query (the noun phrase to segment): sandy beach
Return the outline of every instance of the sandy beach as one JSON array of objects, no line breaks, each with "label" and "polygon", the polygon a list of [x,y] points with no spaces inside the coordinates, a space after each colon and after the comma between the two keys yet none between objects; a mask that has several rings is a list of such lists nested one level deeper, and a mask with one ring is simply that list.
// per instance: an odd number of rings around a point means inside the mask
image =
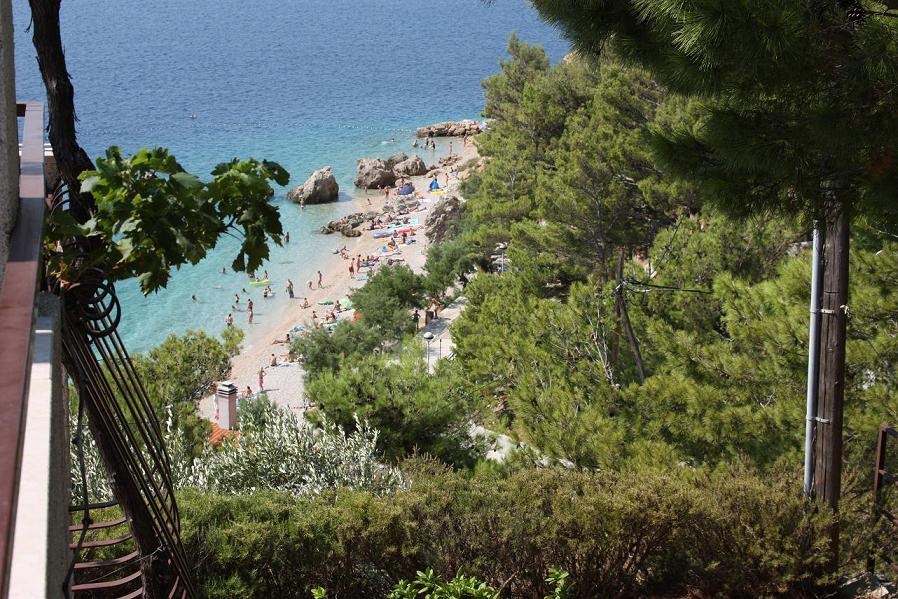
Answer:
[{"label": "sandy beach", "polygon": [[[318,304],[322,301],[335,301],[348,295],[354,289],[364,284],[370,269],[362,269],[361,280],[351,278],[349,271],[350,261],[335,253],[322,271],[322,287],[318,289],[317,276],[312,282],[312,290],[308,285],[309,281],[293,280],[295,298],[285,306],[269,313],[263,300],[256,301],[253,328],[239,355],[234,357],[231,379],[242,393],[248,385],[254,393],[259,390],[259,368],[265,368],[264,388],[270,398],[280,405],[299,411],[306,407],[303,390],[303,373],[301,365],[287,361],[289,346],[285,343],[274,343],[285,338],[287,332],[296,325],[312,326],[312,311],[316,312],[320,324],[332,306]],[[415,242],[400,246],[401,254],[392,258],[402,258],[403,262],[416,272],[421,272],[426,259],[427,242],[423,226],[432,208],[446,194],[433,194],[427,191],[430,180],[426,176],[410,177],[416,190],[422,194],[421,209],[409,215],[418,220],[419,228],[413,238]],[[345,246],[349,256],[376,254],[387,240],[374,238],[362,225],[362,237],[349,238],[337,233],[331,235],[334,251]],[[383,192],[371,190],[368,195],[362,189],[355,189],[353,201],[344,203],[346,215],[359,212],[380,211],[386,202]],[[477,157],[476,145],[470,142],[465,146],[461,139],[452,139],[456,148],[463,149],[454,153],[458,158],[455,165]],[[445,169],[438,177],[439,184],[449,193],[457,192],[459,184],[458,175]],[[215,419],[214,403],[211,397],[201,402],[200,413],[209,419]],[[271,284],[275,292],[283,293],[287,281],[275,281]],[[270,367],[271,354],[275,354],[279,367]],[[344,311],[340,319],[351,318],[351,311]],[[301,308],[304,298],[308,299],[310,308]],[[241,312],[234,318],[246,318],[246,312]],[[390,204],[395,205],[395,196],[390,195]],[[443,157],[438,154],[430,159],[435,161]],[[444,184],[447,173],[449,178],[448,187]]]}]

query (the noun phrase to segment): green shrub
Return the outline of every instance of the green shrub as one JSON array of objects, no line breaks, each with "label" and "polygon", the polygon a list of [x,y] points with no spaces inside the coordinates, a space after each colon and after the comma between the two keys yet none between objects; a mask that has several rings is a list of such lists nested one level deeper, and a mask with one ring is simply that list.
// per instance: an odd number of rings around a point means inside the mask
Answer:
[{"label": "green shrub", "polygon": [[334,327],[331,334],[325,327],[316,327],[293,341],[290,350],[291,357],[302,355],[304,359],[303,365],[308,377],[312,377],[326,371],[338,371],[344,364],[349,362],[346,358],[356,355],[367,355],[382,346],[383,336],[379,331],[360,322],[342,321]]},{"label": "green shrub", "polygon": [[805,538],[821,538],[820,529],[829,522],[825,515],[806,515],[795,476],[761,477],[746,467],[679,477],[646,469],[621,473],[591,473],[557,469],[524,469],[504,478],[446,471],[430,462],[417,461],[406,464],[413,481],[412,488],[379,498],[360,491],[343,490],[306,500],[270,493],[234,497],[181,493],[180,498],[184,539],[190,554],[197,556],[197,573],[206,597],[306,597],[319,585],[333,597],[384,597],[402,580],[411,580],[428,567],[439,577],[471,576],[500,591],[502,597],[541,598],[553,592],[557,581],[547,582],[546,573],[553,567],[569,573],[570,597],[627,597],[661,593],[675,596],[691,589],[712,595],[749,596],[787,595],[814,581],[812,574],[821,561],[821,547],[804,544]]},{"label": "green shrub", "polygon": [[173,469],[176,486],[196,488],[207,492],[237,494],[265,490],[279,491],[299,495],[315,495],[327,489],[342,488],[362,489],[375,494],[387,493],[405,485],[401,472],[396,467],[383,464],[376,449],[378,433],[365,422],[352,419],[353,429],[350,433],[322,418],[317,428],[287,408],[273,404],[266,396],[241,402],[239,409],[240,434],[215,447],[206,445],[202,453],[192,459],[176,446],[172,452],[176,457],[187,458],[174,461]]},{"label": "green shrub", "polygon": [[377,448],[388,459],[403,458],[417,451],[426,453],[453,465],[472,465],[478,449],[467,432],[475,407],[472,399],[464,392],[459,380],[463,375],[451,361],[442,362],[435,374],[428,374],[421,344],[412,340],[395,356],[368,355],[355,357],[352,367],[345,367],[338,372],[326,371],[308,381],[306,388],[307,397],[333,422],[348,431],[355,431],[356,418],[368,423],[378,431]]},{"label": "green shrub", "polygon": [[380,267],[370,277],[367,283],[349,294],[354,306],[362,315],[362,322],[372,328],[379,330],[387,341],[399,340],[405,334],[413,331],[414,326],[408,309],[423,307],[423,278],[416,274],[406,265]]}]

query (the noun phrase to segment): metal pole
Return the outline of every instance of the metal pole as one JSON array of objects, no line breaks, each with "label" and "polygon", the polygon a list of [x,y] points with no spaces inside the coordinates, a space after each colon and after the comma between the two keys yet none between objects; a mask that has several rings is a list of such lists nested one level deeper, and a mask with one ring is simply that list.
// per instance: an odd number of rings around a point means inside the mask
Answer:
[{"label": "metal pole", "polygon": [[804,465],[804,494],[809,497],[812,491],[814,463],[814,442],[816,425],[819,364],[819,348],[820,298],[822,291],[822,279],[820,275],[820,265],[822,249],[822,237],[816,220],[813,231],[809,339],[807,379],[805,448]]}]

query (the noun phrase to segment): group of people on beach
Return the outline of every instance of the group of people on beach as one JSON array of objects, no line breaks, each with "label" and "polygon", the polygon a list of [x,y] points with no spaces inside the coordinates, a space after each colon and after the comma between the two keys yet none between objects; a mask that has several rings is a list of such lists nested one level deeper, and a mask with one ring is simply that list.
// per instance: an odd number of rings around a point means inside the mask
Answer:
[{"label": "group of people on beach", "polygon": [[[414,208],[406,208],[408,201],[400,203],[401,209],[380,214],[368,220],[366,229],[370,231],[388,229],[391,235],[385,235],[383,252],[390,254],[397,253],[402,246],[415,241],[414,228],[409,211]],[[311,310],[310,321],[313,326],[329,325],[337,322],[347,309],[341,300],[317,302],[322,306],[314,306],[308,297],[301,297],[300,309]],[[340,249],[333,251],[346,261],[349,278],[355,281],[367,268],[369,272],[388,260],[379,254],[373,255],[353,252],[344,244]],[[451,177],[457,171],[452,160],[443,163],[441,170],[431,175],[430,180],[425,179],[430,185],[429,190],[439,190],[449,186]],[[258,383],[260,391],[265,391],[265,377],[272,368],[281,367],[286,356],[280,358],[271,352],[269,360],[258,368]],[[392,195],[397,194],[412,179],[400,178],[391,186],[380,186],[385,201],[390,200]],[[325,289],[324,274],[318,269],[316,277],[306,283],[309,292]],[[264,272],[263,276],[256,278],[255,273],[250,273],[250,280],[265,281],[262,297],[267,298],[273,295],[268,273]],[[295,284],[288,278],[283,289],[290,300],[297,299]],[[423,138],[423,149],[436,150],[436,145],[432,134]],[[287,333],[285,337],[273,339],[272,344],[279,345],[284,344],[289,345],[296,338]],[[246,297],[245,304],[249,323],[253,323],[253,306],[251,298]],[[417,329],[419,325],[420,313],[416,310],[411,317]],[[453,156],[455,148],[451,138],[448,142],[448,156]],[[241,302],[241,294],[235,294],[235,302],[231,310],[236,310]],[[233,314],[229,313],[226,320],[227,326],[233,326]],[[347,216],[337,221],[341,225],[350,224]],[[252,397],[252,389],[247,386],[244,396]],[[467,146],[471,140],[466,136],[462,143]],[[412,145],[417,148],[422,142],[416,139]],[[289,243],[289,234],[284,234],[284,240]],[[403,258],[391,257],[390,262]],[[419,191],[416,196],[423,198],[423,194]],[[244,297],[249,294],[243,288]],[[303,362],[303,355],[298,361]],[[318,314],[323,310],[322,317]]]}]

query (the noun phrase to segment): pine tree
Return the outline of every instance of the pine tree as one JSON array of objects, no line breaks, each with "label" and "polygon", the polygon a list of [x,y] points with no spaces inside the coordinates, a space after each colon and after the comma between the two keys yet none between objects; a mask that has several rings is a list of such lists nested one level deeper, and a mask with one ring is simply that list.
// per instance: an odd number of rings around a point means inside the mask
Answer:
[{"label": "pine tree", "polygon": [[[856,0],[817,0],[720,2],[705,0],[612,0],[604,2],[533,0],[543,17],[560,26],[582,53],[600,54],[606,47],[644,67],[670,89],[699,100],[693,125],[657,131],[656,150],[677,172],[709,189],[720,205],[736,214],[749,214],[773,207],[823,222],[825,233],[818,412],[824,419],[818,424],[814,489],[817,499],[837,508],[840,488],[847,309],[849,222],[860,215],[891,223],[898,222],[898,205],[892,199],[898,185],[898,98],[893,92],[898,75],[898,15],[884,5]],[[838,554],[838,538],[834,531],[834,564]]]}]

